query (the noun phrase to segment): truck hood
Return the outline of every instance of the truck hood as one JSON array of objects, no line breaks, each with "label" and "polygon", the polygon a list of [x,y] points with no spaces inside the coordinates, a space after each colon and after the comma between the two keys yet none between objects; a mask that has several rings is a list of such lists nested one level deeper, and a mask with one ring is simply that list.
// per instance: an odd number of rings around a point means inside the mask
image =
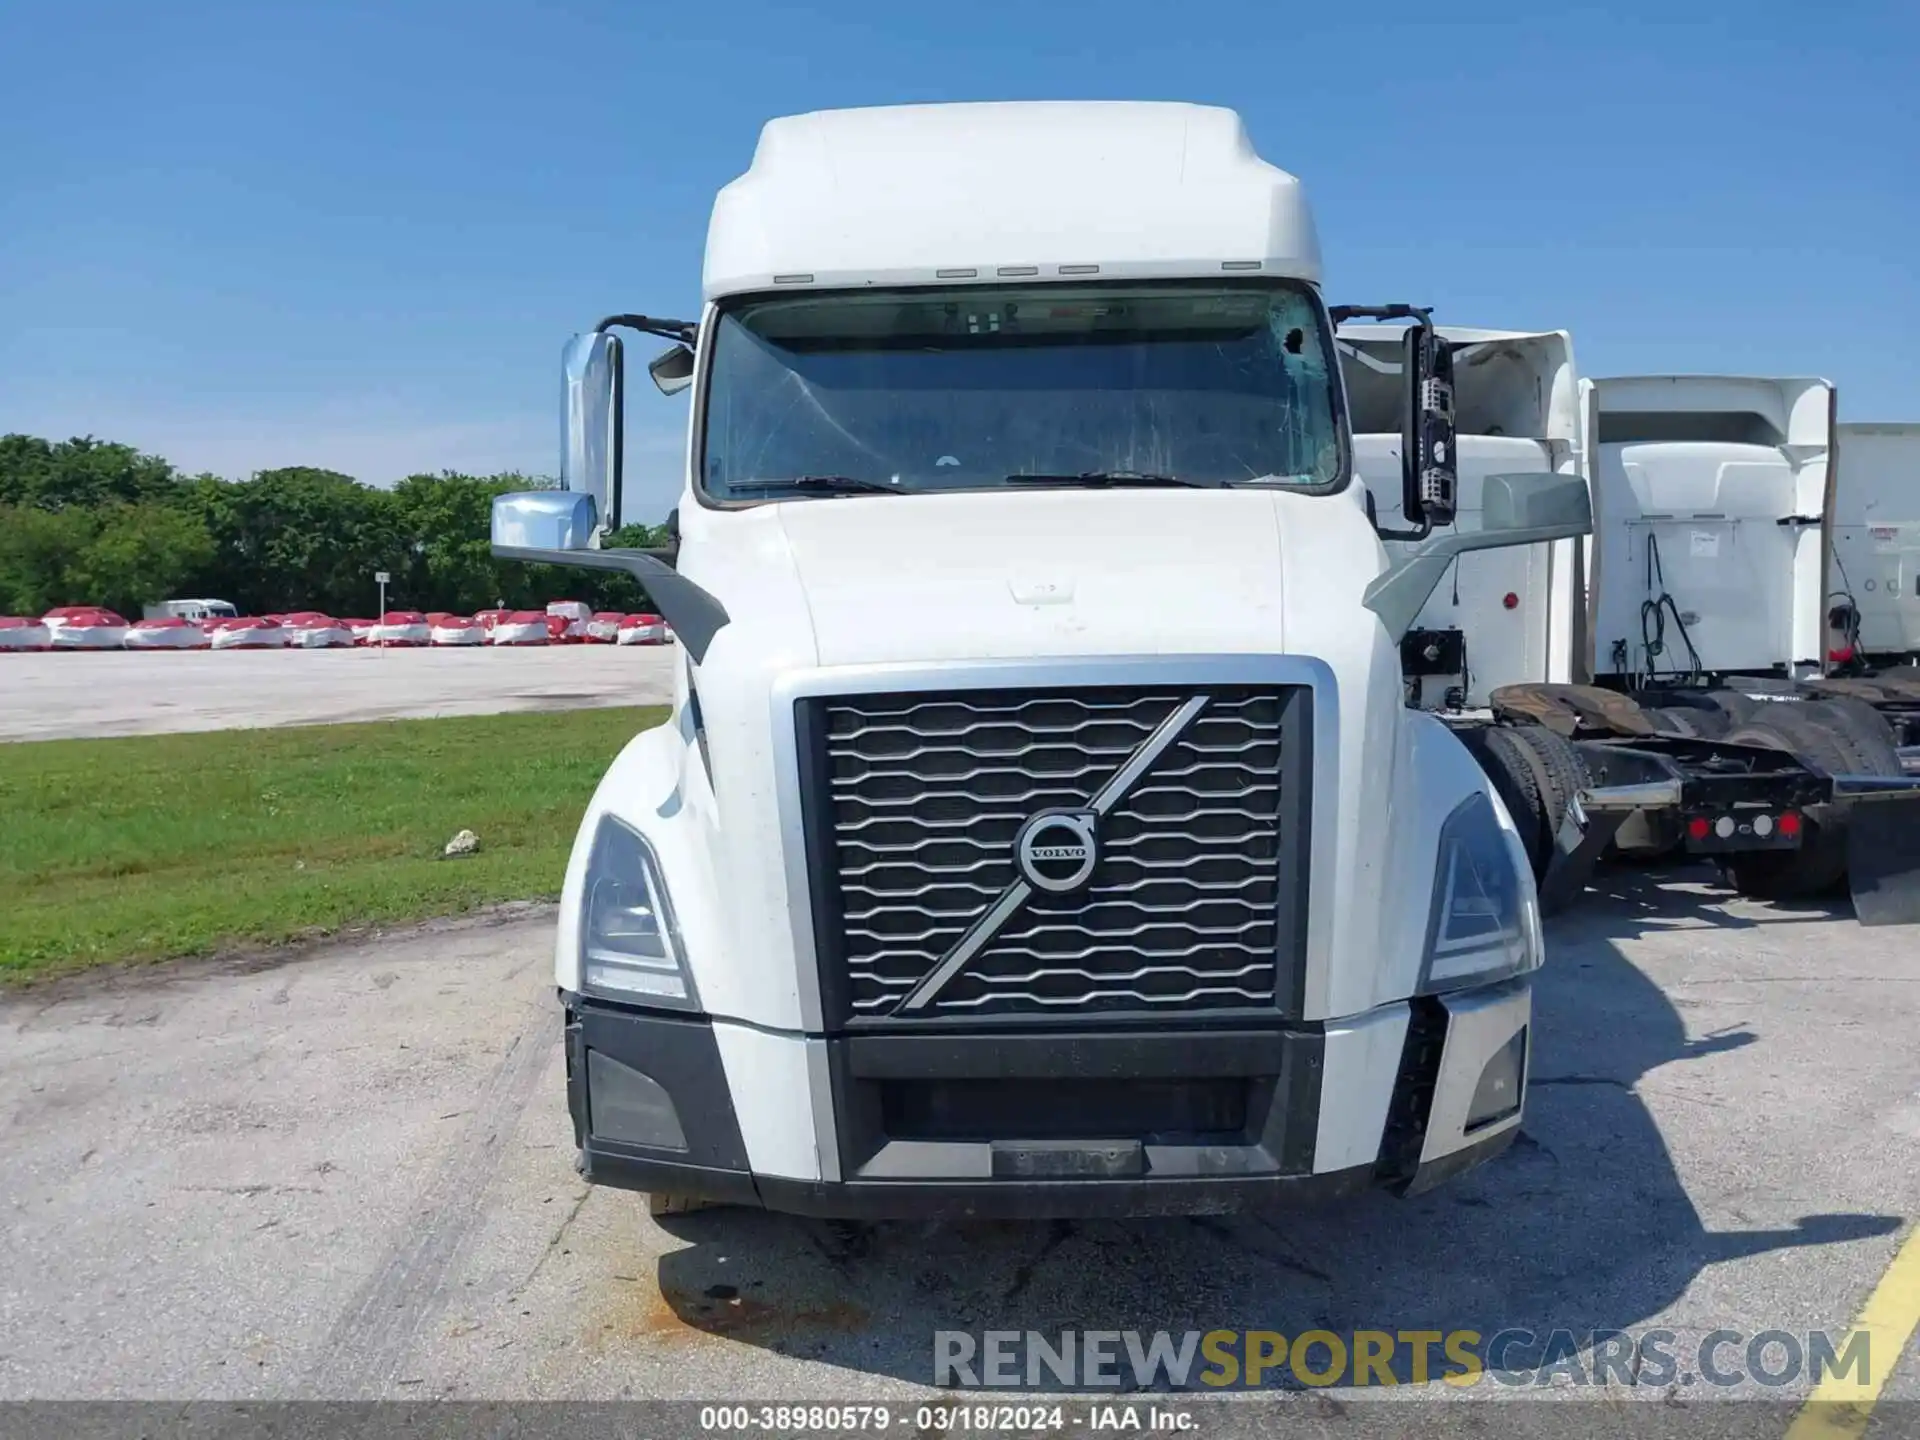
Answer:
[{"label": "truck hood", "polygon": [[[1283,604],[1287,565],[1276,495],[1267,492],[1065,490],[808,501],[782,506],[781,525],[806,600],[821,665],[1030,657],[1038,655],[1273,652],[1286,649]],[[1342,500],[1309,502],[1345,511]]]}]

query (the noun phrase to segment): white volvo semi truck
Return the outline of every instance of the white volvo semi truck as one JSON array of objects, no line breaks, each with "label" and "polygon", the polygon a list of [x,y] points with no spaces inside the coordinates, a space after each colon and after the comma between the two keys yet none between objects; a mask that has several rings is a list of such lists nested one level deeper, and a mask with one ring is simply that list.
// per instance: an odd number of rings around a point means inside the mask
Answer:
[{"label": "white volvo semi truck", "polygon": [[[1836,534],[1860,550],[1834,518],[1879,503],[1889,465],[1862,440],[1862,479],[1850,493],[1835,464],[1834,389],[1822,380],[1715,376],[1579,378],[1568,334],[1440,328],[1455,371],[1460,526],[1477,523],[1476,477],[1522,464],[1588,476],[1595,523],[1590,538],[1460,556],[1402,642],[1409,703],[1443,716],[1488,770],[1527,842],[1548,910],[1574,898],[1604,851],[1713,859],[1740,892],[1775,899],[1811,897],[1849,879],[1861,920],[1877,925],[1920,920],[1920,819],[1903,756],[1903,681],[1897,675],[1833,676],[1844,636],[1824,642],[1826,625],[1846,623],[1848,594],[1828,595],[1822,577]],[[1343,326],[1338,341],[1355,423],[1359,468],[1383,514],[1396,503],[1400,439],[1385,393],[1399,378],[1400,333],[1380,326]],[[1855,564],[1866,575],[1899,567],[1897,543]]]},{"label": "white volvo semi truck", "polygon": [[[1455,533],[1450,385],[1424,311],[1366,311],[1410,320],[1399,393],[1407,430],[1398,559],[1389,559],[1359,482],[1334,336],[1313,223],[1299,181],[1257,157],[1233,112],[1188,105],[1043,103],[846,110],[774,120],[711,213],[698,320],[614,315],[565,351],[563,489],[502,497],[493,517],[496,554],[625,570],[643,580],[684,647],[670,721],[626,746],[592,798],[565,879],[556,951],[573,1125],[587,1178],[650,1193],[657,1210],[726,1201],[826,1216],[1184,1213],[1435,1183],[1497,1153],[1520,1126],[1542,937],[1525,847],[1487,776],[1443,722],[1403,704],[1399,641],[1454,556],[1476,548],[1545,544],[1588,531],[1582,480],[1530,462],[1476,480],[1477,527]],[[601,549],[620,514],[625,329],[670,342],[647,369],[663,391],[692,390],[685,473],[667,552]]]}]

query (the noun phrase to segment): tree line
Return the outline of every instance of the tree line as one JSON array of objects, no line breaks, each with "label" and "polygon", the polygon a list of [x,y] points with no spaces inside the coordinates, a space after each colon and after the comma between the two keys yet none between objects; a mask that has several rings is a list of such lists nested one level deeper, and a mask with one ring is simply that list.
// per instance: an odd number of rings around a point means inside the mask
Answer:
[{"label": "tree line", "polygon": [[[231,600],[243,615],[315,610],[341,617],[371,616],[379,602],[375,572],[388,571],[388,608],[468,614],[503,603],[509,608],[539,609],[555,598],[582,600],[598,610],[636,611],[650,608],[639,584],[616,573],[498,561],[489,552],[491,500],[506,491],[551,487],[551,480],[517,474],[412,474],[390,489],[369,486],[337,471],[299,466],[260,471],[244,481],[181,473],[163,458],[88,437],[56,442],[22,434],[0,435],[0,614],[34,616],[61,605],[101,605],[136,619],[144,606],[174,597]],[[633,546],[665,544],[663,529],[636,525],[620,530],[608,543]]]}]

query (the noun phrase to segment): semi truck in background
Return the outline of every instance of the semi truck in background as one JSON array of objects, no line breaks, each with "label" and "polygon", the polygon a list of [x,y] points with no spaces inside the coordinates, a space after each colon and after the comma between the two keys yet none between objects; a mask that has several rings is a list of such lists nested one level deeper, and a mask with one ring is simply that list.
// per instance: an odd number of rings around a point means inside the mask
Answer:
[{"label": "semi truck in background", "polygon": [[1822,688],[1875,706],[1887,718],[1903,748],[1920,749],[1920,424],[1848,423],[1837,426],[1837,479],[1827,512],[1826,579],[1827,673]]},{"label": "semi truck in background", "polygon": [[[1834,389],[1821,380],[1699,376],[1580,379],[1566,332],[1528,333],[1442,328],[1439,338],[1454,354],[1462,526],[1473,523],[1472,478],[1529,449],[1541,463],[1589,480],[1594,530],[1582,541],[1465,555],[1433,594],[1402,648],[1409,703],[1443,716],[1488,770],[1524,833],[1548,910],[1580,894],[1603,853],[1711,858],[1740,893],[1779,900],[1819,894],[1850,880],[1859,917],[1869,925],[1920,921],[1920,818],[1898,708],[1866,682],[1831,678],[1824,557],[1834,541]],[[1371,400],[1397,376],[1395,332],[1379,327],[1346,327],[1338,344],[1356,419],[1355,452],[1378,507],[1391,506],[1400,442]]]},{"label": "semi truck in background", "polygon": [[[1456,557],[1574,539],[1591,525],[1584,480],[1521,446],[1472,479],[1475,525],[1454,527],[1453,392],[1425,311],[1327,307],[1313,222],[1299,181],[1259,158],[1232,111],[1187,105],[1039,103],[832,111],[770,121],[746,172],[719,192],[710,223],[698,320],[615,315],[566,347],[561,490],[500,497],[492,531],[499,556],[623,570],[641,577],[684,646],[670,721],[629,743],[597,787],[568,867],[555,946],[570,1102],[583,1175],[650,1194],[656,1213],[717,1201],[832,1216],[1185,1213],[1385,1188],[1416,1192],[1492,1156],[1515,1137],[1531,1058],[1531,982],[1543,954],[1533,872],[1506,803],[1446,723],[1403,702],[1401,642]],[[663,392],[693,391],[685,482],[664,551],[604,549],[619,520],[625,330],[667,342],[647,370]],[[1393,556],[1358,481],[1333,326],[1364,317],[1408,322],[1392,397],[1403,433]]]}]

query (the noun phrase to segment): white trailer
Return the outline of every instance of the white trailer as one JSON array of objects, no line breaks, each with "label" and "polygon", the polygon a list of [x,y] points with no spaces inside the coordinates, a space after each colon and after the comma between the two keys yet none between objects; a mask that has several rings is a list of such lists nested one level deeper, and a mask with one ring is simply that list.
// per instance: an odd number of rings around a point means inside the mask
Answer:
[{"label": "white trailer", "polygon": [[[1231,111],[1186,105],[1068,103],[913,107],[809,114],[768,123],[749,169],[715,200],[698,321],[614,315],[565,352],[563,490],[500,497],[493,538],[500,556],[622,570],[641,578],[682,648],[672,719],[627,746],[593,796],[567,872],[555,949],[576,1137],[588,1179],[651,1192],[658,1210],[717,1200],[829,1215],[1183,1213],[1432,1184],[1504,1148],[1520,1123],[1541,932],[1525,848],[1491,781],[1441,720],[1403,704],[1400,643],[1453,561],[1465,552],[1578,537],[1590,526],[1585,484],[1515,453],[1523,472],[1478,478],[1478,524],[1456,530],[1451,389],[1423,312],[1328,310],[1312,220],[1299,181],[1258,157]],[[1361,313],[1414,320],[1398,393],[1409,417],[1398,512],[1416,536],[1390,557],[1355,480],[1333,325]],[[619,517],[624,328],[670,342],[647,369],[662,391],[693,390],[686,474],[668,550],[600,549]]]},{"label": "white trailer", "polygon": [[[1436,711],[1486,711],[1493,691],[1518,682],[1571,682],[1579,631],[1581,540],[1473,552],[1457,557],[1404,639],[1401,652],[1412,705]],[[1484,482],[1489,476],[1518,471],[1548,471],[1581,476],[1581,395],[1568,332],[1529,333],[1440,326],[1439,334],[1453,350],[1458,491],[1456,528],[1472,530],[1480,523]],[[1401,529],[1402,327],[1347,324],[1338,336],[1354,440],[1355,466],[1383,521]],[[1389,552],[1405,552],[1406,542],[1388,541]]]},{"label": "white trailer", "polygon": [[150,620],[179,619],[196,623],[212,620],[239,618],[237,608],[229,601],[207,598],[192,599],[174,599],[144,606],[143,618]]},{"label": "white trailer", "polygon": [[[1645,856],[1677,853],[1716,860],[1742,893],[1780,898],[1817,893],[1851,878],[1861,919],[1874,924],[1920,918],[1907,874],[1916,859],[1886,832],[1914,828],[1900,751],[1887,706],[1870,707],[1859,683],[1824,679],[1823,554],[1833,499],[1833,388],[1823,380],[1696,376],[1578,379],[1566,336],[1442,329],[1455,354],[1462,496],[1471,472],[1516,443],[1539,447],[1543,462],[1590,477],[1594,530],[1586,541],[1464,557],[1455,602],[1443,584],[1420,617],[1430,643],[1403,654],[1412,702],[1443,713],[1487,767],[1526,834],[1548,908],[1572,899],[1608,848]],[[1358,421],[1392,335],[1352,331],[1343,359]],[[1469,671],[1437,695],[1422,686],[1424,661],[1465,655]],[[1391,456],[1393,436],[1357,438],[1357,454]],[[1383,459],[1372,470],[1377,500],[1388,490]]]},{"label": "white trailer", "polygon": [[1831,536],[1826,599],[1829,611],[1829,668],[1912,667],[1920,663],[1920,424],[1846,423],[1838,426],[1836,482],[1831,512]]}]

